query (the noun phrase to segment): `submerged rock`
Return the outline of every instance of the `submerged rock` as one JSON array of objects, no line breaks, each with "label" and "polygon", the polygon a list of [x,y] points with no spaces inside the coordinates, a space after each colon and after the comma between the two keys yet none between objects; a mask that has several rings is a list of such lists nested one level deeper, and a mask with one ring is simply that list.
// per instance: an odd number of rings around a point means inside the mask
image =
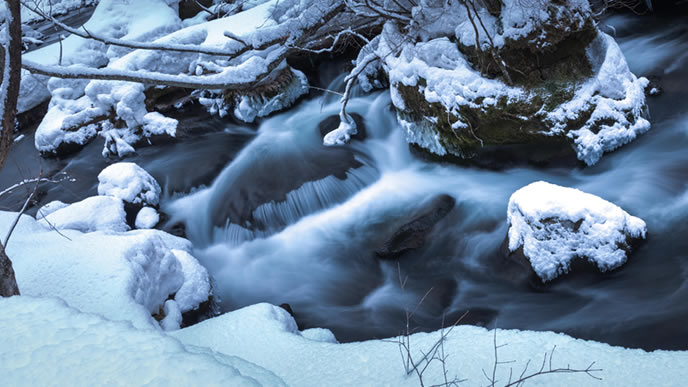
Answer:
[{"label": "submerged rock", "polygon": [[[385,56],[384,67],[389,76],[393,103],[409,142],[439,156],[457,156],[464,159],[489,158],[498,155],[529,160],[531,156],[518,151],[519,146],[533,144],[558,157],[563,151],[589,165],[595,164],[603,155],[631,141],[651,127],[647,120],[644,90],[648,83],[647,79],[633,76],[615,40],[597,29],[587,1],[572,0],[539,3],[532,7],[524,7],[515,0],[504,0],[500,9],[480,9],[468,13],[459,5],[448,8],[442,22],[453,27],[442,29],[422,42],[405,44],[396,54]],[[403,41],[403,33],[387,25],[376,48],[381,53],[389,53],[395,41]],[[480,28],[482,22],[490,35]]]},{"label": "submerged rock", "polygon": [[602,272],[618,268],[626,262],[634,241],[646,238],[647,229],[645,222],[639,218],[630,215],[619,207],[596,196],[571,188],[563,187],[540,181],[522,188],[514,193],[509,200],[507,217],[508,225],[508,249],[511,254],[522,255],[526,257],[534,271],[542,281],[549,281],[569,271],[574,260],[583,259],[593,263]]},{"label": "submerged rock", "polygon": [[439,221],[443,219],[454,208],[455,200],[452,196],[445,194],[441,194],[428,201],[411,221],[403,225],[385,242],[383,246],[376,250],[376,255],[383,259],[390,259],[397,258],[406,252],[423,246],[427,235]]}]

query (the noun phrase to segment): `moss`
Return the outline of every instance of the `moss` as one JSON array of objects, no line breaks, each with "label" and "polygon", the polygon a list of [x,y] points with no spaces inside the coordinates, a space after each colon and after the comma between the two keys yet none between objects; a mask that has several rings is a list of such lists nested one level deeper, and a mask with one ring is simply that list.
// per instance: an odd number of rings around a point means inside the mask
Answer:
[{"label": "moss", "polygon": [[[428,103],[416,87],[399,84],[396,87],[406,106],[413,109],[400,112],[401,117],[412,122],[421,122],[427,117],[438,119],[433,128],[440,134],[440,141],[449,152],[467,158],[475,156],[481,148],[487,145],[505,145],[526,143],[553,137],[542,134],[549,129],[536,113],[542,108],[538,98],[530,101],[508,101],[505,97],[499,99],[496,105],[477,109],[464,106],[460,108],[458,114],[449,113],[441,103]],[[459,121],[465,123],[468,127],[454,130],[451,125]]]}]

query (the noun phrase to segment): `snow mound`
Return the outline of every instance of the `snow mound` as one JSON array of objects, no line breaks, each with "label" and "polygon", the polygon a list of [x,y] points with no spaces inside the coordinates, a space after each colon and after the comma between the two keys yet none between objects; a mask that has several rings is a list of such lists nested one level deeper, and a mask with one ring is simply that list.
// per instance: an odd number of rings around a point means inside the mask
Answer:
[{"label": "snow mound", "polygon": [[36,218],[38,221],[44,217],[49,215],[54,212],[63,208],[67,207],[69,204],[62,202],[58,200],[55,200],[44,205],[37,211]]},{"label": "snow mound", "polygon": [[87,198],[79,202],[61,208],[41,218],[39,222],[50,227],[54,227],[61,230],[66,229],[77,230],[83,232],[105,231],[114,232],[122,232],[130,230],[126,220],[126,214],[124,210],[124,204],[121,199],[113,197],[103,196],[96,196]]},{"label": "snow mound", "polygon": [[211,292],[210,280],[207,270],[190,254],[185,250],[172,249],[171,251],[175,256],[181,265],[181,270],[184,277],[183,285],[177,291],[174,298],[181,312],[186,312],[197,308],[199,304],[207,301]]},{"label": "snow mound", "polygon": [[[8,255],[11,256],[18,284],[23,295],[61,298],[71,306],[85,312],[96,313],[113,320],[126,320],[141,328],[160,327],[151,314],[158,314],[166,301],[183,288],[179,303],[183,310],[195,308],[209,296],[209,287],[202,286],[208,282],[207,273],[190,254],[191,242],[157,230],[138,230],[121,233],[113,231],[84,233],[70,229],[64,229],[58,233],[43,220],[37,221],[28,216],[22,216],[8,245]],[[0,234],[5,235],[17,214],[9,212],[0,212]],[[122,203],[120,199],[109,197],[95,197],[99,200],[108,200]],[[48,215],[48,219],[62,211],[69,210],[71,206]],[[181,261],[175,251],[185,251]],[[88,208],[89,213],[100,214],[97,210]]]},{"label": "snow mound", "polygon": [[563,187],[540,181],[531,184],[518,190],[511,196],[508,206],[508,249],[513,252],[522,247],[524,255],[528,258],[535,273],[544,281],[549,281],[568,271],[569,265],[574,258],[584,258],[596,264],[601,271],[613,270],[626,262],[631,240],[646,237],[646,225],[644,221],[627,213],[619,207],[596,196],[571,188]]},{"label": "snow mound", "polygon": [[138,229],[151,229],[155,227],[160,221],[160,217],[158,213],[154,208],[150,207],[145,207],[138,211],[135,221],[135,227]]},{"label": "snow mound", "polygon": [[41,299],[23,296],[0,299],[0,324],[3,328],[0,332],[0,372],[4,386],[41,385],[67,385],[71,386],[108,385],[176,385],[281,386],[286,385],[271,372],[236,357],[224,355],[190,345],[186,346],[175,339],[163,333],[151,330],[138,330],[126,323],[110,321],[99,316],[81,313],[56,299]]},{"label": "snow mound", "polygon": [[159,203],[159,197],[161,192],[161,188],[155,179],[146,171],[135,163],[127,162],[119,162],[106,167],[98,176],[99,183],[98,188],[98,194],[112,196],[132,204],[157,206]]},{"label": "snow mound", "polygon": [[[136,6],[132,6],[129,0],[100,0],[90,19],[84,24],[85,28],[93,34],[134,41],[149,41],[181,28],[181,22],[175,10],[175,2],[163,0],[148,0],[144,2],[137,2]],[[109,47],[102,43],[70,35],[60,42],[45,46],[23,55],[24,59],[45,65],[82,65],[95,68],[106,66],[111,60],[125,54],[131,50],[115,47]],[[51,93],[46,86],[47,77],[33,74],[23,69],[22,71],[18,109],[19,113],[27,111],[49,98]],[[77,9],[84,2],[76,0],[64,0],[60,2],[52,1],[52,12],[71,9],[75,4]],[[64,107],[61,116],[77,112],[80,110]],[[37,15],[24,7],[21,15]],[[79,84],[83,81],[66,81],[67,84]],[[41,8],[45,8],[46,2],[38,2]],[[53,122],[57,127],[61,123],[61,119]],[[57,100],[50,105],[59,104]],[[53,117],[61,115],[54,113]],[[33,6],[33,2],[28,2]]]},{"label": "snow mound", "polygon": [[574,145],[578,158],[588,165],[592,165],[599,161],[604,153],[612,151],[630,142],[650,129],[650,122],[644,117],[646,108],[644,91],[650,81],[645,77],[638,78],[630,71],[624,55],[615,40],[610,36],[600,32],[597,38],[588,49],[588,57],[591,63],[595,64],[596,58],[603,58],[602,62],[596,64],[599,68],[595,76],[575,92],[573,99],[549,114],[548,118],[552,123],[552,134],[562,134],[568,120],[581,116],[585,110],[593,109],[591,117],[580,127],[565,134],[574,141]]}]

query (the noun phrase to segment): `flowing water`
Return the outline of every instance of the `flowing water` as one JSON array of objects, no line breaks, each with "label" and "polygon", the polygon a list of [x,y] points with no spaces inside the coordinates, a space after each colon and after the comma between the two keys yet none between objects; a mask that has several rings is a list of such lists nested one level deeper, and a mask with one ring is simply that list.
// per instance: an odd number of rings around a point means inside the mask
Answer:
[{"label": "flowing water", "polygon": [[[658,77],[665,93],[649,100],[653,128],[634,142],[605,157],[594,167],[556,168],[521,167],[496,171],[427,162],[411,153],[391,109],[387,91],[355,96],[348,109],[362,117],[366,134],[343,147],[322,147],[322,120],[339,112],[338,96],[329,94],[305,101],[286,112],[262,121],[256,129],[206,118],[215,131],[171,145],[142,149],[132,160],[148,170],[172,192],[163,202],[163,210],[172,216],[170,223],[183,222],[195,248],[194,255],[207,267],[214,280],[214,291],[222,309],[226,311],[258,302],[289,303],[301,327],[328,327],[342,341],[387,337],[401,333],[406,323],[405,310],[414,311],[410,324],[424,331],[451,323],[467,311],[462,323],[534,330],[551,330],[619,345],[652,349],[688,349],[688,126],[688,27],[645,17],[616,17],[609,19],[634,73]],[[505,257],[506,207],[511,193],[538,179],[577,188],[609,200],[648,222],[649,240],[638,247],[621,269],[605,274],[584,271],[565,276],[545,286],[532,282],[521,265]],[[430,202],[444,193],[456,200],[456,205],[428,234],[423,247],[406,252],[397,260],[381,260],[375,253],[397,230],[427,208]],[[100,142],[53,169],[70,174],[97,174]],[[320,82],[331,89],[343,90],[342,76]],[[92,179],[73,189],[93,193],[96,185]],[[181,121],[181,126],[191,125],[193,118]],[[320,74],[339,73],[337,68]]]},{"label": "flowing water", "polygon": [[[229,310],[261,301],[291,304],[301,325],[330,327],[341,341],[390,336],[403,331],[406,309],[415,311],[411,324],[422,329],[435,329],[469,311],[462,322],[512,328],[561,331],[584,338],[643,348],[688,348],[688,237],[688,127],[687,30],[684,25],[660,26],[638,35],[636,26],[644,20],[619,16],[606,22],[616,27],[616,34],[636,74],[660,76],[665,93],[650,100],[653,129],[632,144],[607,156],[593,168],[520,168],[492,171],[425,162],[412,155],[394,118],[388,92],[354,97],[349,109],[363,117],[367,136],[344,147],[326,148],[321,145],[320,122],[339,111],[338,96],[326,96],[301,103],[298,107],[262,122],[255,137],[222,171],[213,184],[190,195],[167,201],[165,208],[177,220],[186,221],[188,234],[196,246],[196,255],[212,273],[222,309]],[[519,264],[505,258],[506,206],[511,192],[538,179],[578,188],[610,200],[649,223],[648,242],[640,246],[621,270],[602,275],[593,272],[575,273],[542,287],[528,280]],[[422,248],[407,252],[399,260],[381,260],[374,253],[404,224],[440,194],[449,194],[457,201],[454,209],[433,228]],[[327,88],[342,90],[341,78],[336,78]]]}]

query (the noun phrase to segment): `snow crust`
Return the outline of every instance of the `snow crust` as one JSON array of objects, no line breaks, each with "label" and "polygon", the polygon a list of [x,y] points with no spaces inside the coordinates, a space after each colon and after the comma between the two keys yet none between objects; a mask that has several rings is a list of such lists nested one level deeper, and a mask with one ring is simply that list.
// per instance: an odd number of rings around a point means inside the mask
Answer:
[{"label": "snow crust", "polygon": [[187,250],[173,249],[171,251],[181,265],[181,270],[184,277],[184,281],[181,287],[177,291],[175,295],[175,300],[181,312],[186,312],[195,309],[202,303],[208,300],[208,296],[212,291],[208,272]]},{"label": "snow crust", "polygon": [[138,330],[127,323],[111,321],[96,315],[82,313],[58,300],[18,296],[0,300],[0,324],[3,328],[0,333],[0,372],[3,386],[33,386],[66,385],[73,386],[110,385],[134,386],[138,385],[165,386],[176,385],[285,386],[283,382],[271,372],[241,359],[217,353],[192,345],[185,345],[170,336],[155,330]]},{"label": "snow crust", "polygon": [[[265,304],[256,304],[171,333],[180,341],[209,348],[220,353],[237,356],[271,370],[288,384],[296,386],[349,385],[374,385],[417,386],[419,379],[406,375],[395,338],[343,344],[310,340],[310,333],[296,331],[291,317],[281,308]],[[499,380],[508,380],[510,368],[522,370],[526,362],[541,363],[543,353],[557,346],[552,366],[586,366],[592,362],[604,370],[600,375],[606,384],[621,385],[657,384],[657,374],[650,370],[664,370],[660,383],[679,385],[688,371],[679,365],[688,360],[688,352],[680,352],[629,350],[589,341],[577,340],[565,335],[548,332],[498,330],[496,336],[498,344],[508,344],[499,350],[500,359],[516,361],[505,367],[498,367],[497,376]],[[481,369],[491,369],[494,361],[493,332],[480,327],[458,326],[448,335],[444,347],[448,354],[447,367],[450,377],[467,378],[465,385],[483,385],[485,380]],[[542,386],[577,386],[594,384],[594,380],[582,375],[558,374],[529,380],[529,385]],[[415,356],[420,356],[438,342],[440,332],[413,334],[410,339]],[[441,363],[433,361],[427,369],[424,379],[427,385],[443,384]]]},{"label": "snow crust", "polygon": [[128,203],[144,206],[146,205],[155,206],[159,204],[161,189],[156,180],[146,171],[135,163],[127,162],[121,162],[112,164],[101,171],[98,177],[98,194],[112,196],[120,199]]},{"label": "snow crust", "polygon": [[561,274],[566,273],[572,260],[578,257],[594,262],[601,271],[611,270],[619,267],[626,262],[630,239],[646,238],[647,229],[645,222],[639,218],[630,215],[619,207],[603,199],[576,189],[563,187],[540,181],[531,184],[516,191],[510,198],[507,213],[509,250],[513,252],[522,247],[524,255],[528,258],[535,273],[544,281],[552,280]]}]

